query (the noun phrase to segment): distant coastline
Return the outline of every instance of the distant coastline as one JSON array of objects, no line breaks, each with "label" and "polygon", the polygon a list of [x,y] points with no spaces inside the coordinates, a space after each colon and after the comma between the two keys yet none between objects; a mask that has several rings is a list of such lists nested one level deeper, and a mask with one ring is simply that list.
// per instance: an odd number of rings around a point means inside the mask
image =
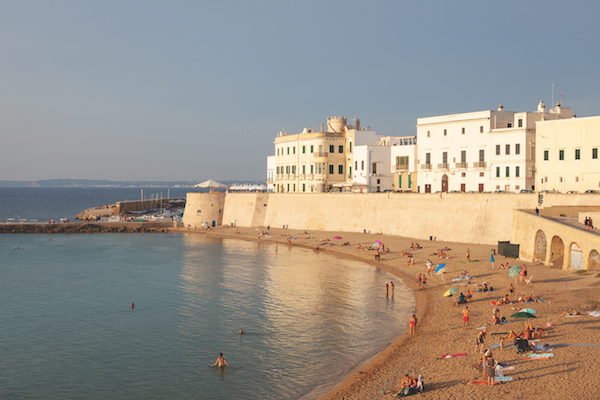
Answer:
[{"label": "distant coastline", "polygon": [[[46,180],[18,180],[13,181],[9,180],[0,180],[0,187],[51,187],[55,188],[60,187],[95,187],[126,188],[138,188],[142,187],[147,188],[192,188],[201,181],[146,181],[142,180],[130,181],[98,180],[84,179],[48,179]],[[265,182],[263,181],[239,180],[225,180],[221,182],[227,185],[234,184],[242,184],[246,183],[253,184],[260,184]]]}]

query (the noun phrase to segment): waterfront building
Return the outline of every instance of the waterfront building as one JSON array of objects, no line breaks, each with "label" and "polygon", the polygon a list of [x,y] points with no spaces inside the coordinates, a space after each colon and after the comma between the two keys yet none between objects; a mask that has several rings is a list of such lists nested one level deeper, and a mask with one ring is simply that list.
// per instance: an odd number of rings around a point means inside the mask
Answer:
[{"label": "waterfront building", "polygon": [[417,136],[410,136],[408,137],[389,138],[392,145],[390,149],[391,153],[391,172],[393,175],[393,190],[405,192],[416,192],[417,182],[417,159],[418,155],[417,148]]},{"label": "waterfront building", "polygon": [[266,180],[267,188],[267,192],[274,192],[274,187],[275,169],[276,163],[275,156],[268,156],[267,159],[267,175]]},{"label": "waterfront building", "polygon": [[360,121],[357,117],[354,124],[348,124],[346,117],[332,117],[327,119],[327,130],[322,123],[320,131],[313,128],[304,128],[300,134],[289,134],[284,131],[279,132],[275,140],[273,191],[280,193],[314,193],[335,191],[350,191],[355,187],[353,179],[353,169],[356,146],[361,147],[361,161],[364,161],[362,146],[378,145],[380,137],[374,131],[360,126]]},{"label": "waterfront building", "polygon": [[590,117],[538,122],[536,133],[536,157],[537,161],[536,176],[537,187],[542,190],[558,191],[564,193],[572,191],[582,192],[594,190],[600,191],[600,163],[598,159],[598,151],[600,147],[600,115]]},{"label": "waterfront building", "polygon": [[547,112],[542,100],[536,112],[523,112],[505,111],[501,104],[498,109],[422,118],[417,119],[418,159],[418,182],[417,191],[426,193],[439,191],[476,192],[498,191],[507,192],[516,192],[535,189],[535,130],[537,121],[564,119],[572,117],[571,109],[558,107]]}]

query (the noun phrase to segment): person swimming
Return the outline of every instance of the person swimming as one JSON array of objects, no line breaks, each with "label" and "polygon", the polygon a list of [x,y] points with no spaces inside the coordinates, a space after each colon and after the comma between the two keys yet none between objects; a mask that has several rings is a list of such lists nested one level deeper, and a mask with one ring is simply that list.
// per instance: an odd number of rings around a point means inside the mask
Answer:
[{"label": "person swimming", "polygon": [[222,354],[221,352],[215,363],[210,366],[212,367],[216,366],[219,367],[224,367],[225,365],[229,367],[229,365],[223,356],[223,352]]}]

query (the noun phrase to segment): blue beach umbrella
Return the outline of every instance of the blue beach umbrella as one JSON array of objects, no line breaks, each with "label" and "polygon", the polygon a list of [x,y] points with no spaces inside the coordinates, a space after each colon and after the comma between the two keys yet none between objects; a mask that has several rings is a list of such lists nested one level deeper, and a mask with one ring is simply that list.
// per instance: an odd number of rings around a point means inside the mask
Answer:
[{"label": "blue beach umbrella", "polygon": [[440,264],[437,266],[435,271],[436,275],[438,275],[444,272],[446,266],[445,262],[444,264]]}]

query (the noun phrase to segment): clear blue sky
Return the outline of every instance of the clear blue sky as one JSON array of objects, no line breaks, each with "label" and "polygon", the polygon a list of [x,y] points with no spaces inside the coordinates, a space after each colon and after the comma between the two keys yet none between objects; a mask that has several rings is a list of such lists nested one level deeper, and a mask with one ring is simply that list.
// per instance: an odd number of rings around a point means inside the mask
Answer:
[{"label": "clear blue sky", "polygon": [[501,103],[510,111],[534,111],[540,99],[550,106],[554,82],[556,103],[560,98],[579,116],[600,115],[600,1],[352,1],[4,1],[0,4],[0,180],[35,180],[59,178],[129,180],[261,180],[266,176],[266,156],[274,153],[273,138],[283,127],[292,134],[307,126],[319,126],[330,116],[360,117],[361,123],[382,134],[414,135],[417,117],[493,109]]}]

